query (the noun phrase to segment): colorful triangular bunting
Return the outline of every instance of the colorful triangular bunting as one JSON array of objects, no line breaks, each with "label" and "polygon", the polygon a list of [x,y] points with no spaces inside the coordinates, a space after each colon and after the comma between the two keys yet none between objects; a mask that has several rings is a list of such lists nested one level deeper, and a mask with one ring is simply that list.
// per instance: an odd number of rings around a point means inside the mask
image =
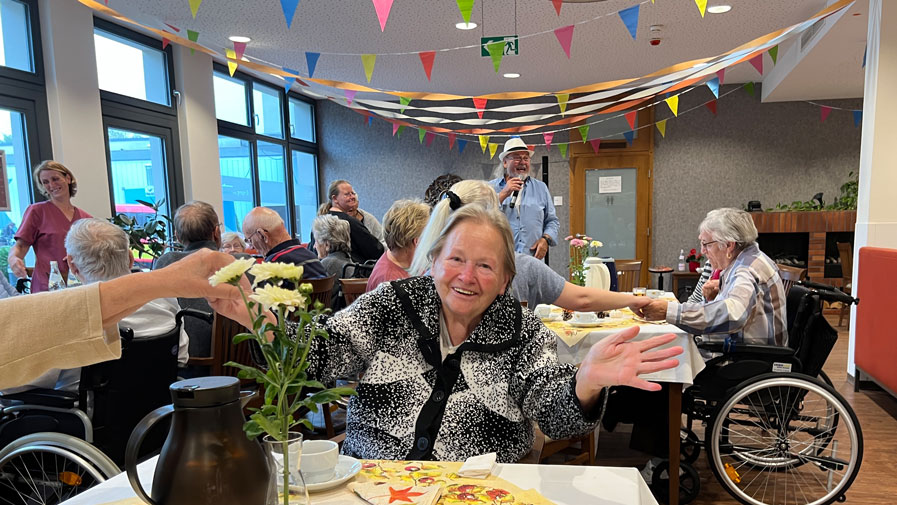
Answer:
[{"label": "colorful triangular bunting", "polygon": [[635,127],[635,123],[637,116],[637,110],[633,110],[635,111],[626,112],[624,116],[628,123],[630,127],[630,129],[634,129]]},{"label": "colorful triangular bunting", "polygon": [[700,12],[702,19],[705,15],[705,13],[707,4],[707,0],[695,0],[695,2]]},{"label": "colorful triangular bunting", "polygon": [[466,146],[468,141],[463,139],[459,139],[458,142],[459,150],[459,154],[463,153],[464,149]]},{"label": "colorful triangular bunting", "polygon": [[618,15],[628,30],[632,38],[636,39],[639,15],[640,3],[620,11],[618,11]]},{"label": "colorful triangular bunting", "polygon": [[348,89],[344,90],[345,97],[348,105],[351,105],[357,92],[358,91],[354,90],[353,90]]},{"label": "colorful triangular bunting", "polygon": [[634,131],[631,130],[623,133],[624,137],[625,138],[628,145],[631,145],[633,141],[634,137]]},{"label": "colorful triangular bunting", "polygon": [[716,74],[720,85],[723,85],[724,82],[725,68],[721,68]]},{"label": "colorful triangular bunting", "polygon": [[566,158],[567,154],[567,151],[568,143],[560,143],[562,144],[557,144],[558,149],[562,156],[562,157]]},{"label": "colorful triangular bunting", "polygon": [[706,103],[705,104],[706,107],[712,112],[714,116],[717,115],[717,100],[714,99]]},{"label": "colorful triangular bunting", "polygon": [[418,129],[419,141],[419,143],[423,143],[423,141],[426,135],[426,130],[422,129]]},{"label": "colorful triangular bunting", "polygon": [[566,113],[565,112],[569,98],[569,94],[557,94],[556,96],[562,116]]},{"label": "colorful triangular bunting", "polygon": [[831,107],[825,106],[821,106],[820,111],[820,118],[821,122],[824,122],[827,118],[832,110]]},{"label": "colorful triangular bunting", "polygon": [[505,41],[498,41],[496,42],[492,42],[486,45],[489,54],[493,64],[495,72],[498,73],[503,56]]},{"label": "colorful triangular bunting", "polygon": [[226,49],[227,64],[229,73],[232,78],[238,66],[237,62],[235,61],[236,57],[234,50],[230,49]]},{"label": "colorful triangular bunting", "polygon": [[246,46],[246,43],[242,42],[234,42],[233,45],[234,45],[235,59],[239,61],[242,61]]},{"label": "colorful triangular bunting", "polygon": [[489,143],[488,146],[490,154],[490,159],[493,159],[497,151],[498,145],[497,143]]},{"label": "colorful triangular bunting", "polygon": [[567,57],[570,58],[570,52],[574,27],[574,25],[570,25],[553,30],[556,37]]},{"label": "colorful triangular bunting", "polygon": [[381,28],[381,32],[385,31],[385,28],[393,2],[393,0],[372,0],[374,5],[375,9]]},{"label": "colorful triangular bunting", "polygon": [[165,23],[165,25],[172,29],[174,32],[179,33],[180,33],[181,30],[178,28],[168,23]]},{"label": "colorful triangular bunting", "polygon": [[719,90],[720,82],[718,77],[710,80],[705,83],[714,95],[716,99],[719,97]]},{"label": "colorful triangular bunting", "polygon": [[665,101],[669,107],[674,116],[678,116],[678,107],[679,97],[677,94],[665,99]]},{"label": "colorful triangular bunting", "polygon": [[[289,93],[289,92],[296,80],[296,77],[290,76],[284,76],[285,84],[285,93]],[[285,67],[281,67],[284,71],[298,76],[299,72],[296,70]]]},{"label": "colorful triangular bunting", "polygon": [[428,148],[429,147],[431,146],[435,138],[435,134],[432,132],[426,132],[425,139],[425,144]]},{"label": "colorful triangular bunting", "polygon": [[658,121],[655,125],[658,131],[660,132],[661,136],[665,138],[666,125],[668,120],[667,119],[663,119],[663,120]]},{"label": "colorful triangular bunting", "polygon": [[744,88],[752,97],[755,96],[755,87],[754,82],[749,82],[744,84]]},{"label": "colorful triangular bunting", "polygon": [[189,0],[189,5],[193,19],[195,19],[196,18],[198,9],[203,0]]},{"label": "colorful triangular bunting", "polygon": [[485,153],[486,148],[488,144],[489,136],[483,135],[479,135],[478,137],[481,148],[483,153]]},{"label": "colorful triangular bunting", "polygon": [[772,60],[774,65],[777,64],[777,63],[778,44],[768,50],[768,52]]},{"label": "colorful triangular bunting", "polygon": [[406,127],[405,125],[400,125],[397,131],[397,132],[396,136],[400,138],[402,133]]},{"label": "colorful triangular bunting", "polygon": [[560,15],[561,8],[564,0],[552,0],[552,2],[556,11],[558,16]]},{"label": "colorful triangular bunting", "polygon": [[[199,34],[199,32],[188,29],[187,30],[187,35],[189,40],[195,43],[197,42]],[[191,50],[191,55],[195,53],[195,49],[191,47],[190,52]]]},{"label": "colorful triangular bunting", "polygon": [[280,0],[281,5],[285,20],[288,29],[291,27],[292,19],[293,18],[299,2],[299,0]]},{"label": "colorful triangular bunting", "polygon": [[588,134],[590,127],[591,126],[587,124],[578,127],[578,130],[581,136],[582,142],[582,144],[586,142],[588,138]]},{"label": "colorful triangular bunting", "polygon": [[749,60],[750,64],[759,72],[762,77],[763,73],[763,52],[753,57]]},{"label": "colorful triangular bunting", "polygon": [[397,132],[400,128],[402,126],[396,123],[392,123],[392,135],[395,136]]},{"label": "colorful triangular bunting", "polygon": [[852,111],[854,122],[855,127],[859,126],[862,120],[862,114],[863,114],[862,110],[855,110],[853,111]]},{"label": "colorful triangular bunting", "polygon": [[400,103],[402,106],[400,110],[401,113],[404,113],[406,106],[409,105],[412,99],[411,98],[403,97],[399,97]]},{"label": "colorful triangular bunting", "polygon": [[481,119],[483,118],[483,115],[487,101],[487,99],[483,98],[472,98],[475,108],[476,108],[478,117]]},{"label": "colorful triangular bunting", "polygon": [[589,141],[593,150],[595,154],[598,154],[600,148],[601,140],[600,138],[596,138],[598,139],[593,139]]},{"label": "colorful triangular bunting", "polygon": [[554,132],[545,132],[547,133],[543,133],[543,137],[546,147],[546,149],[550,149],[551,144],[554,136]]},{"label": "colorful triangular bunting", "polygon": [[375,54],[362,54],[361,57],[363,64],[367,81],[369,83],[371,82],[372,74],[373,73],[377,55]]},{"label": "colorful triangular bunting", "polygon": [[456,2],[463,19],[464,19],[465,23],[470,23],[471,12],[474,4],[474,0],[456,0]]},{"label": "colorful triangular bunting", "polygon": [[451,133],[448,133],[449,149],[450,150],[452,149],[456,139],[456,135],[457,134],[449,132]]},{"label": "colorful triangular bunting", "polygon": [[315,71],[316,65],[321,54],[317,52],[305,52],[308,74],[309,78],[313,77]]},{"label": "colorful triangular bunting", "polygon": [[162,39],[162,50],[164,51],[170,43],[170,41],[168,38],[164,37]]},{"label": "colorful triangular bunting", "polygon": [[418,53],[420,60],[422,64],[427,77],[429,82],[431,78],[431,73],[436,53],[435,51],[424,51]]}]

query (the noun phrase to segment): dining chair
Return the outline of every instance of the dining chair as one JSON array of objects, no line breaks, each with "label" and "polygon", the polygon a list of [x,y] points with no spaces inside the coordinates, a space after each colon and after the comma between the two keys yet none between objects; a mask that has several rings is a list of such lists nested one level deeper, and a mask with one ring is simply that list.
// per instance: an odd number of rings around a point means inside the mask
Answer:
[{"label": "dining chair", "polygon": [[[837,242],[836,245],[840,256],[842,273],[842,291],[851,295],[852,289],[852,259],[853,247],[851,243],[847,242]],[[838,326],[841,326],[845,315],[849,315],[850,305],[843,304],[839,316]],[[848,318],[848,326],[849,324],[849,316]]]},{"label": "dining chair", "polygon": [[555,440],[549,438],[536,426],[534,430],[534,441],[532,450],[517,463],[536,464],[544,463],[549,464],[581,465],[586,464],[595,466],[595,432],[593,431],[579,438]]},{"label": "dining chair", "polygon": [[314,302],[319,301],[324,304],[324,308],[331,308],[332,304],[332,291],[336,276],[334,275],[329,277],[316,279],[303,279],[300,283],[308,283],[312,285],[312,291],[309,302],[309,309],[313,306]]},{"label": "dining chair", "polygon": [[341,278],[340,281],[343,297],[345,302],[345,306],[347,306],[354,302],[355,299],[366,291],[366,289],[368,278]]},{"label": "dining chair", "polygon": [[641,278],[641,270],[642,260],[616,260],[615,264],[617,272],[617,284],[619,292],[631,292],[633,288],[638,286]]},{"label": "dining chair", "polygon": [[776,264],[779,269],[781,278],[782,278],[786,296],[790,291],[792,286],[797,282],[801,280],[805,280],[807,277],[807,268],[803,269],[781,264]]}]

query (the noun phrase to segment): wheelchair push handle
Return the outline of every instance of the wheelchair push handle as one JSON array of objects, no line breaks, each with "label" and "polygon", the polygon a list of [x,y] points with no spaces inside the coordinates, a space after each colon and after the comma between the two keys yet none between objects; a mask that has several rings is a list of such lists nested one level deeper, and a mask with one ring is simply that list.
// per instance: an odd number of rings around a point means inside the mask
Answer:
[{"label": "wheelchair push handle", "polygon": [[849,295],[831,285],[814,282],[806,280],[802,280],[796,283],[813,290],[825,301],[836,301],[850,305],[851,304],[859,305],[859,299]]}]

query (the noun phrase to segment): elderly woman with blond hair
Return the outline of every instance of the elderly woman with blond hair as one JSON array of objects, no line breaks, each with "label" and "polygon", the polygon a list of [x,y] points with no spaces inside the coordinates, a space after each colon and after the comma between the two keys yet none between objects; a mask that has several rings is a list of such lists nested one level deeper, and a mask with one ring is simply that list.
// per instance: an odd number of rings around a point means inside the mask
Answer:
[{"label": "elderly woman with blond hair", "polygon": [[29,249],[34,248],[35,262],[31,283],[31,293],[47,291],[50,271],[50,261],[56,261],[63,276],[67,276],[69,268],[66,262],[65,237],[74,222],[92,216],[86,212],[74,206],[71,202],[77,191],[77,182],[72,172],[61,163],[46,159],[33,170],[34,181],[40,191],[48,200],[30,205],[26,210],[21,225],[15,233],[16,244],[9,250],[9,266],[14,275],[20,279],[28,277],[24,261]]},{"label": "elderly woman with blond hair", "polygon": [[[515,273],[513,241],[507,219],[496,209],[472,204],[455,210],[427,252],[432,261],[431,275],[384,283],[323,322],[330,338],[314,340],[310,347],[308,376],[324,383],[361,373],[356,395],[350,399],[343,454],[365,459],[461,461],[471,456],[495,451],[499,462],[516,462],[532,448],[535,422],[546,435],[556,439],[578,436],[594,430],[602,414],[606,387],[620,383],[653,390],[660,386],[641,380],[637,375],[674,367],[681,347],[654,349],[672,341],[672,334],[635,342],[630,340],[639,332],[636,326],[594,344],[579,367],[558,363],[556,336],[507,292]],[[214,303],[213,308],[245,324],[252,324],[244,307],[234,302]]]},{"label": "elderly woman with blond hair", "polygon": [[383,224],[387,246],[387,250],[377,262],[368,278],[366,291],[370,291],[376,288],[381,283],[409,277],[408,270],[415,253],[420,236],[427,222],[430,212],[430,207],[418,200],[397,200],[389,209],[383,218]]}]

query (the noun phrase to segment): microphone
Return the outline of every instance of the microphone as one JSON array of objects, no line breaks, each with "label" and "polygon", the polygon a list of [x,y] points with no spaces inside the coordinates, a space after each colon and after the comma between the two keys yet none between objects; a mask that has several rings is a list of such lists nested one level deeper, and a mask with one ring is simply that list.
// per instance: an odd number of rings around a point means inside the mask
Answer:
[{"label": "microphone", "polygon": [[[515,190],[512,194],[509,206],[510,208],[514,208],[519,195],[520,190]],[[528,178],[528,175],[527,177],[523,179],[524,183],[525,183]],[[513,178],[517,178],[519,179],[520,178],[516,176]]]}]

